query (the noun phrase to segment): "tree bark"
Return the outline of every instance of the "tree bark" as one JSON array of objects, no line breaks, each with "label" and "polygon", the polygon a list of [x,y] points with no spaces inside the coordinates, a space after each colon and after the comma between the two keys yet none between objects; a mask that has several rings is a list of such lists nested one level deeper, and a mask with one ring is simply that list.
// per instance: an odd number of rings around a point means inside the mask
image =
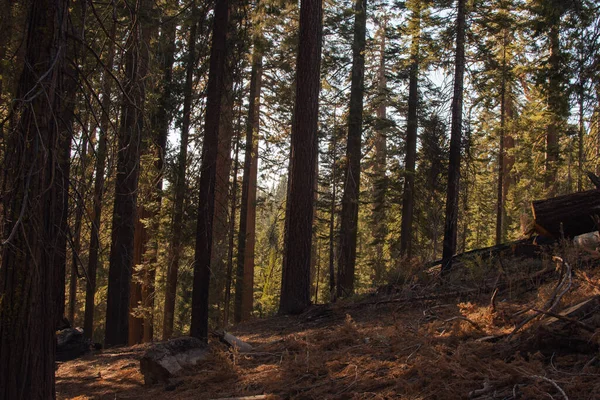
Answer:
[{"label": "tree bark", "polygon": [[186,69],[186,77],[184,89],[183,115],[180,142],[180,149],[178,157],[176,178],[174,184],[175,195],[173,216],[172,237],[169,249],[169,261],[165,291],[163,330],[162,339],[167,340],[172,336],[173,328],[176,293],[182,242],[182,228],[186,188],[187,151],[192,108],[194,71],[196,66],[196,56],[197,6],[195,0],[191,2],[192,12],[192,22],[188,39],[188,53]]},{"label": "tree bark", "polygon": [[364,61],[366,30],[366,0],[356,0],[354,7],[355,14],[353,48],[353,58],[351,84],[346,161],[346,168],[344,180],[344,193],[342,199],[342,204],[337,288],[337,297],[343,297],[351,295],[354,291],[354,278],[356,259],[356,246],[358,226],[358,207],[360,184],[361,139],[362,131],[364,83]]},{"label": "tree bark", "polygon": [[595,189],[532,202],[532,208],[537,230],[545,236],[552,237],[559,240],[563,235],[569,238],[598,229],[595,218],[600,215],[600,190]]},{"label": "tree bark", "polygon": [[318,139],[317,135],[319,102],[321,46],[322,40],[322,0],[302,0],[300,8],[299,43],[296,72],[296,89],[291,140],[291,150],[285,223],[285,244],[279,312],[285,314],[301,313],[310,303],[310,254],[312,242],[313,196]]},{"label": "tree bark", "polygon": [[457,227],[459,204],[459,192],[462,126],[463,93],[465,64],[466,0],[457,0],[457,28],[454,84],[452,105],[451,112],[452,116],[451,125],[450,153],[449,157],[448,178],[445,225],[444,234],[442,271],[446,271],[451,268],[452,257],[456,251],[457,243]]},{"label": "tree bark", "polygon": [[414,210],[414,189],[417,141],[418,117],[418,106],[419,52],[421,29],[421,0],[415,0],[411,5],[412,13],[409,28],[412,36],[409,77],[409,87],[408,110],[406,138],[405,175],[402,211],[402,216],[400,240],[400,250],[401,254],[409,257],[412,255],[412,226]]},{"label": "tree bark", "polygon": [[213,32],[207,93],[207,103],[202,158],[202,170],[200,178],[200,189],[195,254],[192,302],[192,311],[190,335],[206,342],[208,338],[208,307],[214,211],[215,205],[215,185],[222,88],[226,54],[227,54],[226,39],[228,27],[229,0],[217,0],[215,6]]},{"label": "tree bark", "polygon": [[25,52],[26,65],[21,74],[17,91],[18,102],[14,105],[15,121],[14,129],[7,139],[11,152],[6,154],[3,167],[3,241],[0,272],[0,380],[0,398],[17,400],[54,398],[55,331],[64,306],[64,265],[60,267],[65,251],[63,245],[66,234],[62,225],[56,223],[65,211],[62,202],[66,196],[64,182],[56,172],[63,166],[65,150],[69,149],[70,141],[68,123],[62,125],[58,116],[64,116],[64,96],[69,84],[63,85],[63,70],[69,2],[65,0],[40,0],[31,3],[28,18]]},{"label": "tree bark", "polygon": [[239,322],[249,317],[252,311],[253,303],[254,256],[255,238],[256,196],[258,153],[258,137],[260,121],[260,101],[262,74],[262,33],[257,31],[253,40],[254,44],[251,75],[249,105],[246,126],[245,152],[240,215],[240,223],[238,241],[238,249],[234,317],[234,322]]},{"label": "tree bark", "polygon": [[136,9],[130,9],[130,20],[133,24],[126,48],[125,61],[125,76],[124,89],[127,96],[123,100],[121,116],[121,124],[118,135],[117,172],[116,176],[108,286],[105,338],[105,346],[127,345],[129,330],[129,299],[133,264],[134,236],[136,216],[141,139],[144,126],[145,85],[143,81],[148,71],[148,38],[151,25],[148,15],[153,5],[147,0],[136,4]]}]

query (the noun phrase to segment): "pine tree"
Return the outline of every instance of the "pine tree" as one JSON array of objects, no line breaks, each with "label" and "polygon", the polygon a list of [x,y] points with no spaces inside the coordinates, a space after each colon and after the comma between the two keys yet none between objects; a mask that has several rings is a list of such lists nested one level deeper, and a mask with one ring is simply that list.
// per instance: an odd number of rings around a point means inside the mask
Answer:
[{"label": "pine tree", "polygon": [[194,274],[192,300],[192,311],[190,335],[204,341],[208,341],[208,310],[210,274],[215,194],[216,160],[217,162],[219,128],[225,59],[227,53],[226,40],[228,25],[229,0],[217,0],[214,13],[213,29],[207,97],[206,115],[202,156],[202,169],[200,179],[200,190],[194,265]]},{"label": "pine tree", "polygon": [[341,227],[340,232],[339,259],[337,289],[337,297],[343,297],[351,295],[354,291],[354,277],[356,261],[356,247],[358,227],[358,214],[360,182],[361,142],[363,118],[364,72],[364,58],[366,31],[366,0],[356,0],[354,7],[355,16],[351,83],[350,104],[348,118],[348,133],[346,159],[346,168],[344,178],[344,192],[342,200]]},{"label": "pine tree", "polygon": [[320,71],[322,32],[322,0],[301,0],[300,12],[299,43],[296,72],[296,91],[294,113],[292,125],[291,150],[285,223],[284,257],[279,312],[286,314],[301,313],[310,303],[310,254],[312,245],[313,195],[318,142],[317,127],[319,105]]}]

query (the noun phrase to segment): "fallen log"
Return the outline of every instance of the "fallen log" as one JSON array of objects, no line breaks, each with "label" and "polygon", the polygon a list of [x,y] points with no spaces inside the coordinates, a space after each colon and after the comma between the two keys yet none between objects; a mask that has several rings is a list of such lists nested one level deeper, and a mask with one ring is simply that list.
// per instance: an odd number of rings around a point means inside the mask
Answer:
[{"label": "fallen log", "polygon": [[161,382],[168,383],[175,377],[180,375],[184,370],[194,365],[203,360],[208,356],[209,352],[208,346],[199,339],[191,337],[180,337],[164,342],[160,342],[152,345],[144,354],[140,361],[140,370],[147,385],[153,384]]},{"label": "fallen log", "polygon": [[596,221],[600,214],[600,189],[585,191],[532,202],[532,209],[535,222],[535,229],[539,234],[556,239],[563,237],[572,238],[578,235],[598,230]]},{"label": "fallen log", "polygon": [[[542,248],[535,242],[535,238],[528,238],[483,248],[480,248],[457,254],[452,257],[452,265],[454,266],[463,261],[470,259],[479,258],[484,260],[501,256],[508,257],[534,257],[538,255],[542,252]],[[425,263],[424,268],[429,268],[442,263],[442,259],[439,259]]]}]

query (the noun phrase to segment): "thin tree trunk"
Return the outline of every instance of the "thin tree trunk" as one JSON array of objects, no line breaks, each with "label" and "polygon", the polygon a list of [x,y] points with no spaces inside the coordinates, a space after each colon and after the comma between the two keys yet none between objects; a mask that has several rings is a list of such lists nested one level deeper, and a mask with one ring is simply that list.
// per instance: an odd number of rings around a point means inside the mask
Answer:
[{"label": "thin tree trunk", "polygon": [[229,227],[229,237],[226,278],[225,299],[224,306],[223,327],[225,328],[229,325],[231,294],[231,288],[233,268],[233,264],[234,242],[236,218],[237,194],[239,150],[240,133],[241,125],[241,111],[238,118],[236,139],[235,140],[235,153],[233,175],[233,179],[230,198],[231,197]]},{"label": "thin tree trunk", "polygon": [[103,75],[102,88],[103,95],[101,104],[102,110],[98,142],[96,152],[95,175],[93,202],[93,218],[91,226],[91,232],[88,261],[84,321],[84,334],[86,338],[91,339],[93,335],[94,316],[97,268],[100,245],[100,226],[101,222],[105,175],[107,146],[107,136],[110,123],[110,112],[112,88],[111,81],[111,77],[108,71],[112,71],[114,62],[116,30],[116,7],[113,10],[113,20],[110,33],[108,40],[107,57],[105,64],[105,71]]},{"label": "thin tree trunk", "polygon": [[547,128],[546,159],[546,171],[545,188],[548,189],[550,194],[555,194],[559,155],[560,151],[558,138],[561,119],[560,117],[561,113],[560,107],[561,101],[560,97],[563,95],[560,85],[560,61],[559,20],[550,26],[549,36],[550,46],[550,53],[549,62],[550,74],[548,86],[548,106],[550,114],[550,120]]},{"label": "thin tree trunk", "polygon": [[337,129],[336,118],[337,106],[334,110],[334,125],[333,129],[331,158],[332,162],[332,194],[330,208],[329,231],[329,289],[330,301],[333,302],[336,300],[335,263],[335,215],[336,211],[337,167]]},{"label": "thin tree trunk", "polygon": [[154,162],[155,178],[155,189],[153,199],[153,208],[150,218],[155,237],[150,245],[149,265],[144,272],[144,283],[142,287],[142,303],[145,309],[143,328],[143,342],[151,342],[154,337],[154,310],[156,265],[158,257],[158,240],[156,236],[159,230],[160,221],[158,217],[161,209],[165,158],[168,133],[173,114],[173,100],[172,81],[173,69],[176,47],[175,43],[176,37],[177,19],[169,13],[165,18],[159,44],[159,50],[162,78],[162,86],[160,93],[159,105],[156,109],[153,116],[155,158]]},{"label": "thin tree trunk", "polygon": [[507,33],[505,28],[503,40],[502,71],[500,94],[500,122],[499,141],[498,162],[497,193],[496,222],[496,244],[501,244],[505,238],[505,192],[504,187],[505,179],[504,175],[505,171],[505,167],[504,163],[506,158],[505,151],[506,124],[507,78],[507,63],[506,59]]},{"label": "thin tree trunk", "polygon": [[81,237],[81,227],[85,205],[83,204],[84,198],[78,196],[82,194],[83,182],[86,176],[86,162],[88,142],[88,132],[84,132],[88,129],[87,121],[83,123],[81,135],[82,135],[80,155],[79,174],[80,183],[77,187],[77,192],[75,195],[78,200],[76,204],[74,230],[73,247],[71,253],[71,265],[69,285],[69,297],[68,320],[75,325],[75,311],[77,299],[78,268]]},{"label": "thin tree trunk", "polygon": [[143,80],[148,72],[148,51],[151,22],[148,17],[153,5],[147,0],[136,4],[136,9],[130,9],[130,20],[133,24],[125,56],[125,80],[124,87],[127,97],[123,99],[122,117],[118,137],[117,169],[112,227],[111,246],[106,315],[105,345],[127,345],[129,332],[129,304],[131,276],[133,266],[134,234],[136,216],[141,139],[144,126],[144,117],[145,89]]},{"label": "thin tree trunk", "polygon": [[143,336],[143,320],[137,309],[142,301],[142,281],[141,283],[142,272],[138,267],[143,264],[143,257],[149,233],[143,222],[148,216],[146,209],[140,200],[137,210],[134,231],[133,259],[132,266],[132,276],[130,288],[129,309],[129,327],[128,344],[131,346],[142,342]]},{"label": "thin tree trunk", "polygon": [[240,214],[240,224],[238,242],[237,273],[235,297],[234,318],[235,322],[239,322],[249,317],[253,307],[254,250],[255,242],[256,194],[258,163],[258,136],[260,120],[260,99],[262,75],[262,32],[257,32],[253,40],[254,44],[251,75],[249,104],[246,128],[245,153]]},{"label": "thin tree trunk", "polygon": [[465,62],[466,0],[457,0],[457,30],[454,85],[451,113],[452,113],[449,163],[444,236],[442,261],[442,270],[446,271],[451,268],[452,257],[456,251],[457,243],[457,227],[459,204],[459,192],[461,147],[462,125],[463,94]]},{"label": "thin tree trunk", "polygon": [[414,209],[414,189],[417,141],[418,117],[418,89],[419,67],[419,52],[421,29],[421,0],[412,0],[414,1],[410,6],[412,9],[412,14],[409,29],[412,35],[411,52],[411,61],[409,75],[409,87],[408,110],[406,138],[405,176],[403,197],[401,231],[400,240],[400,250],[401,254],[409,257],[412,255],[412,238],[413,234],[412,230]]},{"label": "thin tree trunk", "polygon": [[381,41],[380,46],[378,80],[378,89],[379,103],[376,110],[377,121],[375,135],[375,161],[373,169],[374,175],[373,196],[372,217],[373,229],[372,233],[375,244],[374,262],[375,284],[380,284],[382,281],[386,265],[384,250],[384,245],[386,240],[387,234],[385,201],[387,189],[386,164],[387,152],[387,140],[386,136],[387,118],[387,92],[386,61],[385,57],[386,41],[387,16],[380,28]]},{"label": "thin tree trunk", "polygon": [[344,191],[342,204],[339,255],[337,297],[343,297],[351,295],[354,291],[354,277],[356,258],[356,248],[358,225],[358,207],[360,183],[361,138],[362,132],[364,83],[364,61],[366,30],[366,0],[356,0],[354,7],[355,15],[353,49],[353,57],[350,102],[348,121],[348,133],[346,159],[347,163],[344,180]]},{"label": "thin tree trunk", "polygon": [[[21,99],[14,104],[15,122],[6,146],[12,151],[6,154],[3,167],[3,233],[0,274],[0,380],[0,398],[20,400],[31,399],[51,399],[55,397],[55,332],[64,307],[64,266],[58,264],[64,260],[66,233],[61,222],[66,216],[63,200],[69,196],[58,170],[64,166],[64,155],[70,148],[70,122],[60,120],[69,104],[65,104],[66,89],[72,89],[71,84],[64,81],[64,62],[66,43],[66,26],[68,18],[68,0],[39,0],[30,4],[25,45],[26,68],[21,73],[16,99]],[[30,96],[42,90],[44,95]]]},{"label": "thin tree trunk", "polygon": [[183,215],[187,185],[186,183],[187,153],[192,107],[193,93],[193,78],[196,65],[196,56],[197,8],[195,0],[191,3],[192,11],[192,22],[188,39],[188,55],[186,69],[186,77],[184,90],[183,116],[180,143],[180,149],[178,157],[176,178],[174,184],[175,195],[173,216],[172,237],[169,249],[169,263],[165,291],[163,332],[163,340],[169,339],[172,335],[173,329],[174,315],[177,284],[181,251]]},{"label": "thin tree trunk", "polygon": [[310,303],[310,256],[312,241],[313,203],[313,196],[316,161],[320,79],[320,69],[322,34],[322,0],[301,0],[299,34],[299,47],[297,60],[295,105],[292,125],[291,150],[285,223],[285,244],[279,312],[285,314],[301,313]]},{"label": "thin tree trunk", "polygon": [[202,155],[202,170],[200,178],[200,190],[195,253],[191,324],[190,335],[206,342],[208,338],[208,310],[210,275],[210,269],[215,201],[215,184],[221,102],[225,61],[227,53],[226,40],[228,24],[229,0],[217,0],[215,6],[214,21],[207,94],[207,100],[204,136]]}]

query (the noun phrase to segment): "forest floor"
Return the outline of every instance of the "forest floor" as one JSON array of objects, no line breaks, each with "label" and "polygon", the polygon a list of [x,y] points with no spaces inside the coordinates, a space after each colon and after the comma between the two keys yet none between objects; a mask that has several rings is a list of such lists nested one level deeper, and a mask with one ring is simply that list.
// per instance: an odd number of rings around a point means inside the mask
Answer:
[{"label": "forest floor", "polygon": [[234,352],[216,340],[212,344],[209,358],[182,377],[176,385],[145,386],[139,368],[139,360],[148,345],[109,350],[60,364],[57,370],[57,399],[219,399],[261,395],[268,399],[569,399],[600,399],[600,313],[597,306],[576,317],[553,319],[547,315],[600,294],[600,261],[572,256],[567,264],[549,259],[533,261],[507,260],[482,268],[480,260],[461,267],[443,279],[435,274],[418,274],[403,284],[390,285],[370,295],[328,305],[314,306],[304,314],[292,317],[279,316],[240,324],[232,330],[233,334],[253,345],[253,351],[245,353]]}]

